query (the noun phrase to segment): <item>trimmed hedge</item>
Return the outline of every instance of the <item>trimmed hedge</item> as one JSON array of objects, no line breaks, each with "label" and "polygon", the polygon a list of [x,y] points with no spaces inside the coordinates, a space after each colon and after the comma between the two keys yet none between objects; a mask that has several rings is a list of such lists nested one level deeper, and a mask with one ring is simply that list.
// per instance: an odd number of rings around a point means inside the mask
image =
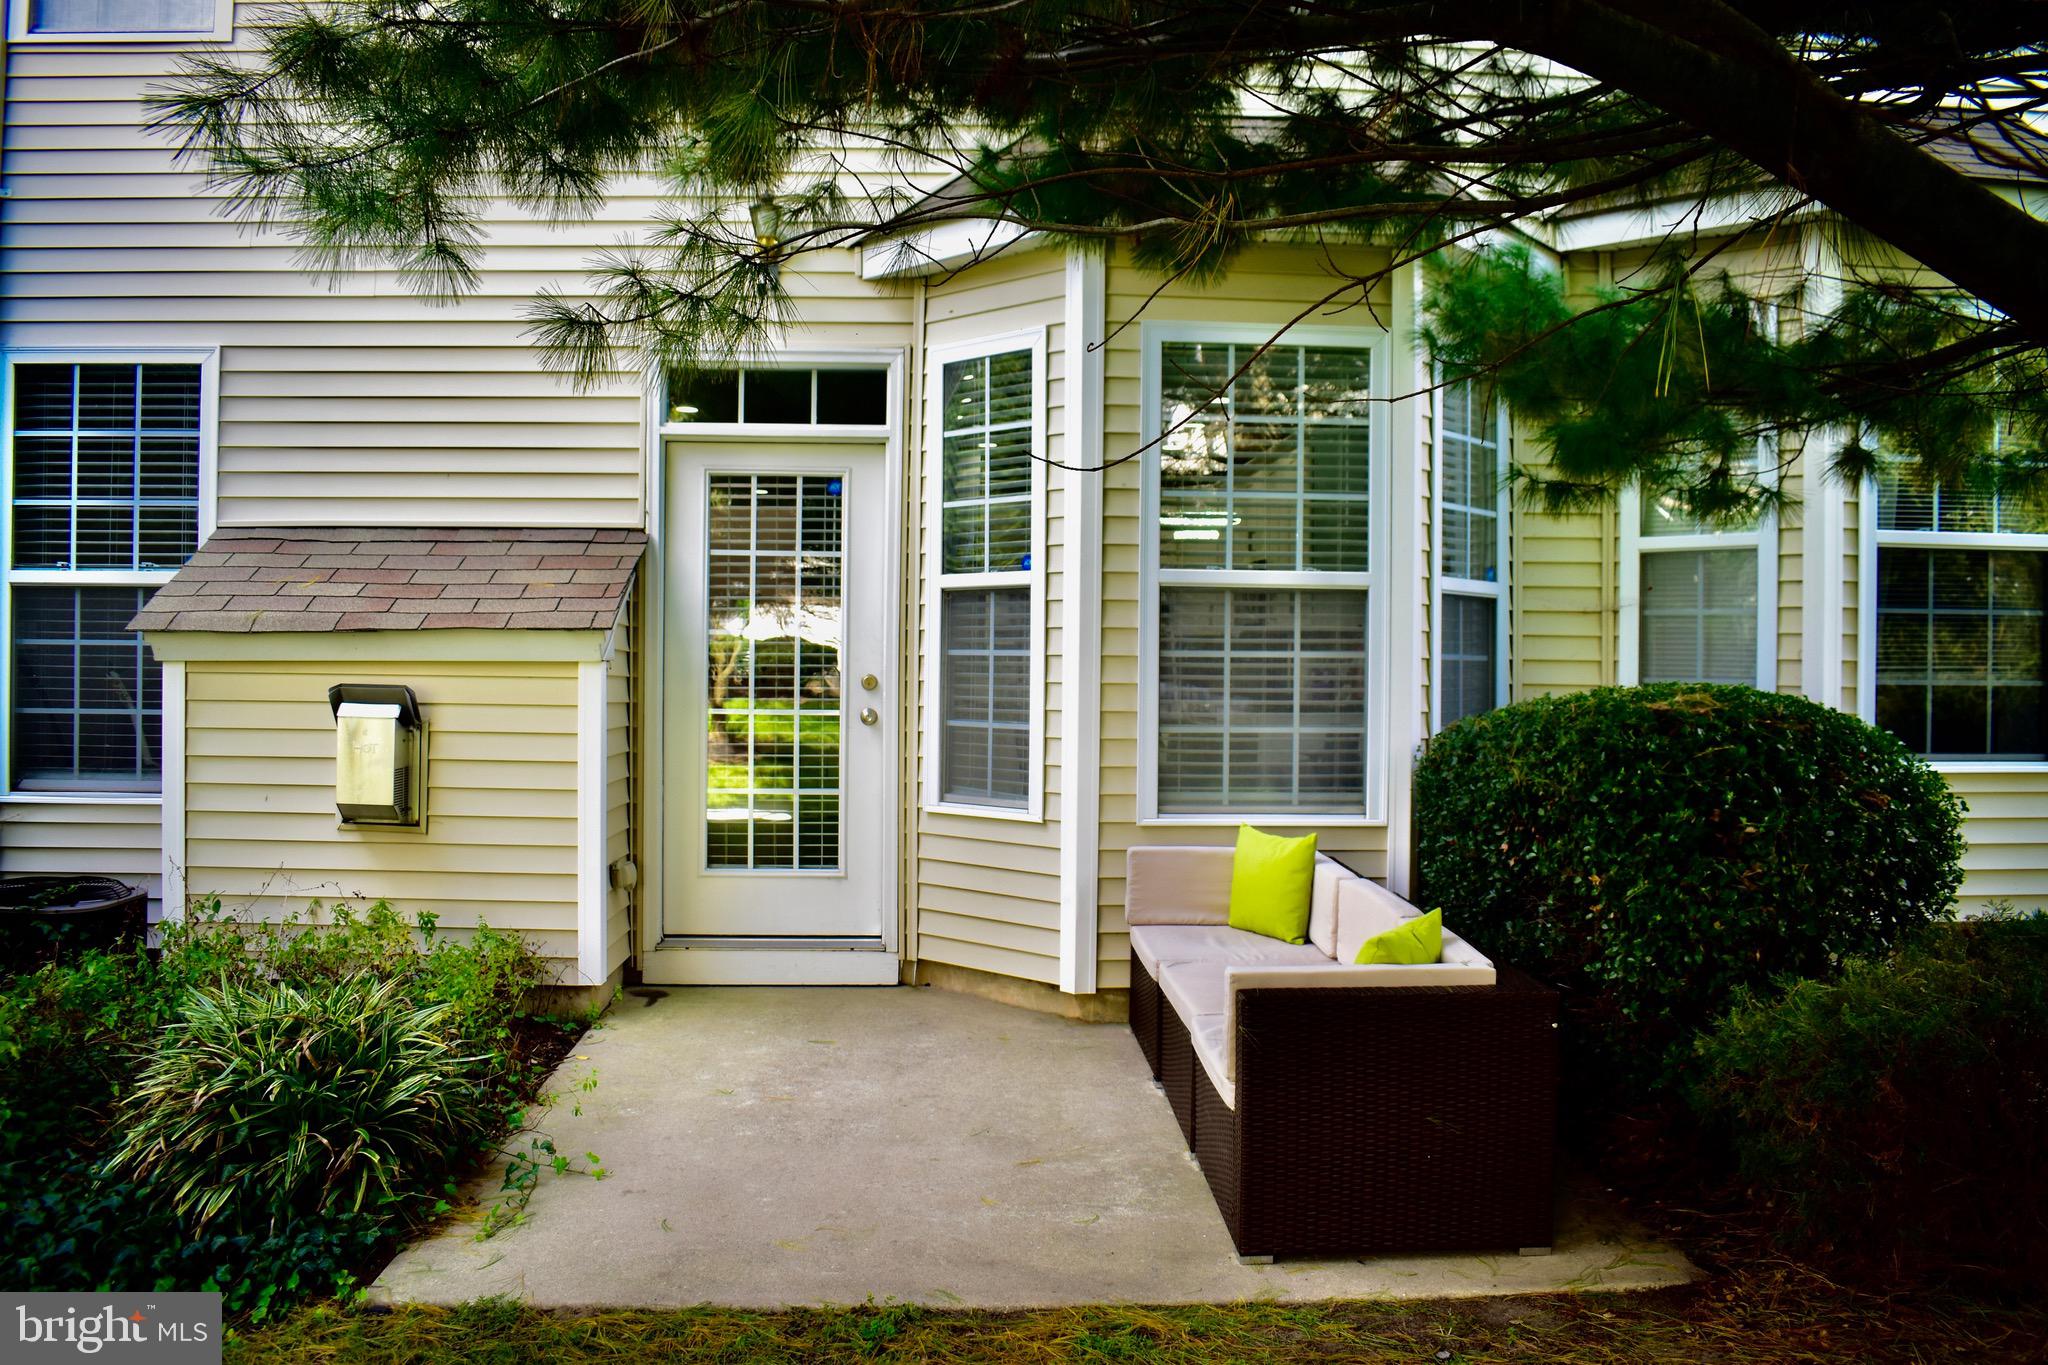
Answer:
[{"label": "trimmed hedge", "polygon": [[1687,1072],[1693,1037],[1746,990],[1766,990],[1775,978],[1832,975],[1843,955],[1879,953],[1922,924],[1948,915],[1960,878],[1962,807],[1941,777],[1887,733],[1813,701],[1736,686],[1662,683],[1522,702],[1450,727],[1432,741],[1417,767],[1413,794],[1421,896],[1485,952],[1564,988],[1571,1027],[1567,1055],[1574,1080],[1592,1093],[1626,1102],[1674,1093]]},{"label": "trimmed hedge", "polygon": [[1992,1275],[2015,1287],[2048,1288],[2048,1009],[2048,920],[2037,916],[1936,926],[1888,958],[1852,962],[1836,983],[1800,982],[1777,1001],[1746,1000],[1698,1044],[1703,1072],[1694,1095],[1699,1110],[1733,1145],[1744,1172],[1780,1211],[1783,1235],[1795,1248],[1845,1271],[1900,1280]]}]

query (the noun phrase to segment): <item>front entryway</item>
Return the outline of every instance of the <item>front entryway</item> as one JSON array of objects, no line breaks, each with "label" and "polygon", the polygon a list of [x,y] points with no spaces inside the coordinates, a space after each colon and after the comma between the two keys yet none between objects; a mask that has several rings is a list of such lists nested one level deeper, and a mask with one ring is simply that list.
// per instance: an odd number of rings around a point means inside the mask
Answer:
[{"label": "front entryway", "polygon": [[678,444],[669,448],[664,541],[663,829],[660,942],[646,962],[649,979],[727,983],[895,981],[895,964],[884,940],[891,897],[889,731],[894,722],[888,612],[890,556],[883,447],[863,444],[750,444],[721,447]]}]

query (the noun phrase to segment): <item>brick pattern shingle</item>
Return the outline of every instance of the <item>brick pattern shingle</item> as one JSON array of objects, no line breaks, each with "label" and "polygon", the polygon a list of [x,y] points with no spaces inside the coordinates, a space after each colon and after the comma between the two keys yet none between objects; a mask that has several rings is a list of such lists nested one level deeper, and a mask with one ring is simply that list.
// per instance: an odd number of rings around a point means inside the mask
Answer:
[{"label": "brick pattern shingle", "polygon": [[133,630],[229,632],[484,629],[609,629],[616,620],[647,539],[641,531],[609,528],[307,529],[233,529],[216,532],[129,624]]}]

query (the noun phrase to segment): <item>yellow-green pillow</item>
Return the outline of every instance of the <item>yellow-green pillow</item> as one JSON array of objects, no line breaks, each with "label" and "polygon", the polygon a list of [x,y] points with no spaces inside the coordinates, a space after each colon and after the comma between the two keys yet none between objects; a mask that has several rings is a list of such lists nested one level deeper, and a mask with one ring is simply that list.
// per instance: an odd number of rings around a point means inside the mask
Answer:
[{"label": "yellow-green pillow", "polygon": [[1443,942],[1440,910],[1433,909],[1424,915],[1403,921],[1400,925],[1367,939],[1354,960],[1359,965],[1376,964],[1414,965],[1436,963],[1441,957]]},{"label": "yellow-green pillow", "polygon": [[1316,854],[1316,837],[1313,833],[1299,838],[1274,837],[1243,824],[1239,831],[1233,863],[1228,920],[1230,926],[1300,945],[1306,942]]}]

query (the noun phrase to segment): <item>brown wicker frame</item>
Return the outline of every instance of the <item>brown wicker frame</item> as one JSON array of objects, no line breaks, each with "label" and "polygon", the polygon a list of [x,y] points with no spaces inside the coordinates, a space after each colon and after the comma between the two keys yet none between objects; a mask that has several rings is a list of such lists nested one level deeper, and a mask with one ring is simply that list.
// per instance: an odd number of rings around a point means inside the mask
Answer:
[{"label": "brown wicker frame", "polygon": [[1356,1255],[1368,1253],[1546,1248],[1552,1243],[1557,1047],[1555,992],[1514,971],[1501,971],[1496,986],[1254,989],[1238,995],[1236,1108],[1225,1105],[1193,1051],[1187,1028],[1170,1004],[1159,1001],[1156,1020],[1162,1082],[1239,1253],[1244,1256]]}]

